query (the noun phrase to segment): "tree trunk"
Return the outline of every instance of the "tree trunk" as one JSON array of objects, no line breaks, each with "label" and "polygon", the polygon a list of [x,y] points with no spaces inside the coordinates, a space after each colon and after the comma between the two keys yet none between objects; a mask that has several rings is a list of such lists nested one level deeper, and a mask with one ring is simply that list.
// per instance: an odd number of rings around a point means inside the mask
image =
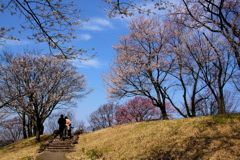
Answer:
[{"label": "tree trunk", "polygon": [[169,119],[166,112],[164,113],[162,113],[163,119],[164,120],[168,120]]},{"label": "tree trunk", "polygon": [[38,127],[36,127],[35,138],[36,136],[36,141],[39,142],[40,142],[40,128]]},{"label": "tree trunk", "polygon": [[33,137],[33,130],[32,123],[32,119],[29,115],[28,119],[29,117],[28,124],[28,137]]},{"label": "tree trunk", "polygon": [[29,137],[27,137],[26,126],[26,120],[25,113],[23,113],[22,116],[22,123],[23,137],[25,139]]},{"label": "tree trunk", "polygon": [[224,94],[223,91],[223,84],[221,82],[221,76],[223,71],[221,69],[218,77],[219,94],[219,96],[217,96],[218,100],[217,98],[218,108],[218,114],[224,114],[226,113],[225,110]]},{"label": "tree trunk", "polygon": [[169,119],[167,114],[165,105],[163,106],[161,106],[159,107],[162,113],[163,120],[168,120]]},{"label": "tree trunk", "polygon": [[40,131],[42,127],[41,119],[37,118],[37,121],[34,126],[34,130],[37,143],[38,142],[40,142]]},{"label": "tree trunk", "polygon": [[222,94],[220,94],[220,98],[219,96],[217,101],[218,105],[218,114],[226,114],[225,108],[225,104],[224,99]]}]

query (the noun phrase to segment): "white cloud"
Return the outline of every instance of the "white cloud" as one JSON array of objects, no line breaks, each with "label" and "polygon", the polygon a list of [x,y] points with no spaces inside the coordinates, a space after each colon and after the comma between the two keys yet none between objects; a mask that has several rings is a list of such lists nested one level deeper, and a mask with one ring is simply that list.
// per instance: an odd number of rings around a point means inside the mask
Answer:
[{"label": "white cloud", "polygon": [[84,25],[83,28],[83,29],[88,30],[92,30],[97,31],[95,30],[99,31],[104,30],[102,27],[92,24],[86,24],[88,25]]},{"label": "white cloud", "polygon": [[91,67],[98,68],[102,65],[100,63],[97,59],[91,59],[87,61],[83,61],[82,64],[83,65]]},{"label": "white cloud", "polygon": [[30,44],[30,41],[24,40],[19,40],[21,41],[15,40],[7,40],[5,44],[8,45],[25,45]]},{"label": "white cloud", "polygon": [[0,49],[9,48],[7,47],[16,46],[22,46],[27,45],[31,43],[31,41],[25,40],[19,40],[21,41],[15,40],[6,40],[6,41],[2,39],[0,39]]},{"label": "white cloud", "polygon": [[87,34],[80,34],[79,37],[80,40],[86,40],[87,41],[91,39],[93,37],[91,35]]},{"label": "white cloud", "polygon": [[88,61],[83,61],[79,62],[79,60],[77,60],[75,59],[76,60],[71,60],[73,64],[74,65],[79,68],[98,68],[102,67],[102,65],[99,61],[98,59],[94,58],[95,59],[86,60]]},{"label": "white cloud", "polygon": [[94,21],[95,23],[103,26],[107,26],[112,28],[112,23],[111,25],[110,21],[107,20],[102,18],[96,18],[98,19],[93,19],[93,23]]},{"label": "white cloud", "polygon": [[113,27],[110,21],[106,19],[102,18],[95,18],[91,19],[87,22],[84,24],[83,25],[83,29],[88,30],[95,30],[99,31],[104,30],[108,28],[113,28]]}]

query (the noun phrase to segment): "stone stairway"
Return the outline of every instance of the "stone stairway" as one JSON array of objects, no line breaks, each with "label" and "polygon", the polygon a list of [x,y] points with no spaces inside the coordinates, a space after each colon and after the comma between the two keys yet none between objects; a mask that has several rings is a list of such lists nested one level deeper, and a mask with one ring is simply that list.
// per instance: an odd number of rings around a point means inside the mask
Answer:
[{"label": "stone stairway", "polygon": [[41,145],[40,149],[38,149],[38,153],[45,151],[48,152],[74,152],[76,151],[75,144],[79,143],[78,142],[79,135],[83,132],[78,130],[73,134],[71,139],[66,137],[62,140],[61,141],[59,135],[54,133],[53,135],[54,138],[50,140],[44,144]]},{"label": "stone stairway", "polygon": [[44,150],[50,152],[75,152],[76,150],[75,146],[72,141],[73,140],[67,139],[65,137],[64,141],[60,140],[58,136],[57,138],[56,138],[51,142],[53,143],[49,143],[48,147]]}]

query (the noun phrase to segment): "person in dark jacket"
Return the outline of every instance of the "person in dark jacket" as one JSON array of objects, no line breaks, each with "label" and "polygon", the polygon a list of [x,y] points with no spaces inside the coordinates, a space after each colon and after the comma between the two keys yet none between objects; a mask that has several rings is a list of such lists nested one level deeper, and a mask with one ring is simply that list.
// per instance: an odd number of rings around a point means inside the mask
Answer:
[{"label": "person in dark jacket", "polygon": [[63,140],[63,133],[65,128],[66,120],[62,114],[58,120],[59,128],[60,139]]}]

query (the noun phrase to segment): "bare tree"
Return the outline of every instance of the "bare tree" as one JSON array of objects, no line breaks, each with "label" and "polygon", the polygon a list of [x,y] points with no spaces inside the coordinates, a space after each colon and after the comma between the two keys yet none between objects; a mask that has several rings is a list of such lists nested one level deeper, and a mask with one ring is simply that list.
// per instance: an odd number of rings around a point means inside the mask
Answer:
[{"label": "bare tree", "polygon": [[232,51],[227,43],[225,39],[219,39],[218,35],[213,34],[209,33],[207,36],[204,32],[197,31],[199,32],[189,32],[192,35],[186,34],[185,41],[186,48],[188,48],[188,52],[197,64],[201,71],[200,77],[204,82],[210,90],[214,97],[218,105],[218,114],[222,114],[226,113],[225,108],[226,107],[225,102],[224,89],[230,81],[232,77],[234,77],[239,72],[237,68],[237,64],[235,60],[231,55]]},{"label": "bare tree", "polygon": [[1,140],[6,142],[7,141],[15,142],[20,140],[23,139],[22,133],[23,135],[22,124],[21,119],[18,117],[13,117],[15,118],[7,119],[6,122],[5,120],[1,126],[1,131],[0,129],[1,135]]},{"label": "bare tree", "polygon": [[0,106],[0,126],[2,126],[2,125],[5,120],[6,119],[12,115],[13,113],[10,109],[6,108],[1,108]]},{"label": "bare tree", "polygon": [[[186,118],[189,117],[196,117],[196,107],[198,107],[198,103],[203,100],[208,98],[210,94],[205,94],[205,96],[200,97],[199,95],[207,89],[207,85],[202,81],[200,77],[201,73],[200,68],[194,60],[190,55],[188,50],[193,48],[185,48],[185,41],[182,35],[188,35],[189,29],[172,21],[172,15],[168,14],[166,19],[164,22],[170,26],[165,34],[169,35],[168,36],[168,45],[169,43],[168,51],[174,55],[175,61],[174,69],[170,73],[175,79],[172,80],[175,81],[176,85],[174,89],[177,96],[182,95],[180,99],[183,102],[181,103],[183,108],[181,108],[174,102],[174,98],[169,98],[169,95],[167,95],[168,98],[173,107],[179,112],[179,114]],[[177,100],[179,101],[179,97]]]},{"label": "bare tree", "polygon": [[[225,113],[225,103],[224,88],[228,87],[231,80],[238,90],[238,78],[239,72],[236,68],[237,59],[234,59],[233,53],[236,53],[234,47],[229,44],[229,39],[223,36],[222,35],[224,31],[220,31],[220,25],[216,15],[213,12],[217,12],[215,7],[218,7],[217,3],[220,3],[220,1],[208,1],[202,0],[193,2],[193,1],[184,2],[185,5],[189,4],[192,8],[190,13],[189,7],[185,11],[183,7],[178,7],[171,13],[167,15],[168,19],[172,25],[172,29],[169,35],[173,35],[174,39],[172,45],[174,54],[176,54],[176,61],[179,65],[178,69],[182,69],[175,73],[180,81],[185,93],[182,97],[186,97],[187,90],[189,90],[189,85],[186,89],[186,84],[194,83],[191,93],[191,98],[188,99],[184,98],[184,105],[188,106],[188,102],[192,107],[185,107],[188,114],[190,111],[196,114],[199,109],[199,104],[207,103],[208,99],[212,101],[212,96],[215,97],[216,104],[211,102],[212,106],[207,105],[211,111],[211,114],[216,112],[215,105],[219,106],[217,110],[219,114]],[[229,15],[224,14],[227,21],[232,21],[231,18],[235,19],[238,13],[231,13],[236,9],[233,3],[227,3],[230,1],[221,1],[225,5],[221,7],[229,7]],[[204,10],[203,6],[207,7],[206,3],[211,3],[208,7],[215,3],[217,5],[212,7],[210,12],[210,8]],[[190,83],[186,79],[182,82],[182,75],[184,75],[188,78],[192,77]],[[193,20],[193,14],[197,19]],[[234,40],[237,40],[236,35],[235,36]],[[224,30],[228,27],[225,25]],[[200,102],[204,99],[203,103]],[[187,108],[190,108],[189,112]],[[232,38],[234,37],[227,37]]]},{"label": "bare tree", "polygon": [[240,92],[240,72],[239,72],[233,77],[232,78],[233,85],[238,92]]},{"label": "bare tree", "polygon": [[83,133],[86,133],[87,132],[87,128],[84,121],[82,120],[78,121],[77,121],[75,125],[75,128],[79,130],[82,130]]},{"label": "bare tree", "polygon": [[[76,34],[76,30],[81,27],[82,23],[88,20],[80,20],[80,15],[78,14],[82,12],[77,3],[76,5],[74,1],[50,0],[5,0],[0,2],[0,11],[13,16],[15,15],[22,19],[26,21],[16,25],[9,28],[4,27],[4,21],[2,27],[0,27],[0,44],[4,44],[6,40],[21,40],[18,38],[10,35],[17,27],[21,27],[21,30],[17,30],[19,34],[27,30],[32,30],[32,35],[25,36],[30,40],[35,40],[39,43],[42,42],[46,42],[48,45],[51,53],[54,55],[62,58],[86,58],[85,53],[83,57],[80,56],[87,51],[73,46],[67,47],[64,44],[72,42],[75,39],[77,39]],[[61,55],[58,54],[61,53]]]},{"label": "bare tree", "polygon": [[[196,107],[196,115],[199,116],[208,116],[217,115],[218,113],[218,105],[215,98],[211,93],[209,97],[208,95],[208,99],[204,99],[198,103],[198,105]],[[206,95],[204,94],[208,94],[212,92],[209,90],[206,91],[206,92],[199,95],[197,96],[201,97]]]},{"label": "bare tree", "polygon": [[2,62],[0,77],[1,90],[2,96],[10,99],[14,96],[18,97],[18,98],[5,106],[15,109],[16,112],[21,113],[24,111],[27,116],[32,120],[36,128],[36,136],[37,140],[40,140],[39,132],[43,124],[46,119],[56,108],[60,108],[64,106],[70,106],[74,102],[71,100],[82,98],[92,90],[86,90],[87,83],[84,75],[78,73],[78,72],[74,66],[66,60],[56,59],[58,58],[52,58],[48,56],[38,56],[33,54],[18,55],[14,56],[9,54],[6,51],[2,57]]},{"label": "bare tree", "polygon": [[240,5],[239,1],[235,0],[217,0],[213,1],[205,0],[197,0],[199,1],[191,0],[182,0],[184,4],[185,8],[185,13],[183,10],[182,14],[185,16],[184,21],[181,21],[185,26],[197,28],[203,27],[207,29],[212,32],[217,33],[227,39],[228,42],[232,49],[236,59],[238,63],[239,69],[240,67],[240,52],[239,54],[240,45],[239,40],[240,42],[240,25],[239,27],[240,19]]},{"label": "bare tree", "polygon": [[58,130],[59,128],[59,126],[57,122],[60,117],[61,113],[60,115],[60,112],[56,112],[58,113],[52,113],[46,120],[44,127],[45,132],[49,134],[51,134],[55,131],[53,130]]},{"label": "bare tree", "polygon": [[[112,18],[116,16],[117,14],[127,16],[125,17],[132,16],[135,14],[146,14],[144,15],[156,14],[156,13],[154,10],[160,11],[158,10],[163,10],[167,9],[168,6],[172,6],[173,5],[171,2],[162,0],[151,0],[151,2],[147,3],[146,0],[141,0],[143,1],[137,0],[139,1],[125,0],[101,0],[109,4],[111,6],[104,10],[107,10],[109,18]],[[152,3],[152,6],[150,7],[146,7],[148,3]]]},{"label": "bare tree", "polygon": [[226,105],[225,104],[226,108],[226,113],[230,114],[233,113],[239,113],[240,111],[239,104],[240,106],[240,97],[239,93],[231,90],[225,90],[224,93],[225,96],[229,98],[227,98],[225,99]]},{"label": "bare tree", "polygon": [[[199,116],[203,116],[214,115],[218,114],[218,104],[213,95],[210,95],[208,99],[205,99],[199,103],[197,109],[196,109],[198,117]],[[225,109],[227,114],[238,113],[239,113],[239,109],[240,95],[236,92],[228,90],[224,90],[224,94],[226,98],[225,99]],[[210,94],[208,93],[202,93],[205,94]],[[207,91],[210,92],[211,94],[211,91]]]},{"label": "bare tree", "polygon": [[57,122],[60,117],[60,115],[64,115],[64,117],[68,117],[69,120],[70,118],[71,123],[71,127],[75,128],[73,129],[78,129],[82,121],[81,121],[77,119],[76,118],[75,110],[73,109],[68,108],[66,109],[62,109],[57,112],[52,113],[48,118],[46,121],[45,126],[46,132],[50,134],[51,132],[52,134],[54,130],[58,130],[59,128],[59,126]]},{"label": "bare tree", "polygon": [[90,114],[88,118],[88,121],[90,125],[93,130],[97,130],[109,127],[114,125],[114,118],[115,110],[116,106],[112,103],[108,103],[103,105],[102,105],[95,111]]}]

